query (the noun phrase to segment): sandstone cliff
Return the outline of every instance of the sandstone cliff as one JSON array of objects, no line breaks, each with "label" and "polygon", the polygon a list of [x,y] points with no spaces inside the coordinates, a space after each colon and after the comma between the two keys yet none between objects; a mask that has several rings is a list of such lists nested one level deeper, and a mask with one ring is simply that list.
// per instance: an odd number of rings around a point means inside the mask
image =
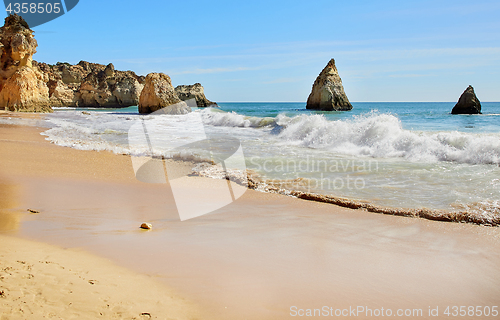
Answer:
[{"label": "sandstone cliff", "polygon": [[84,61],[80,61],[77,65],[71,65],[67,63],[59,63],[55,65],[34,62],[48,78],[47,85],[49,89],[50,102],[53,106],[74,107],[100,107],[115,108],[132,106],[138,104],[140,94],[144,85],[144,77],[138,76],[133,71],[121,71],[115,70],[113,64],[103,65]]},{"label": "sandstone cliff", "polygon": [[162,113],[171,114],[185,114],[191,112],[191,108],[184,102],[179,99],[172,85],[170,77],[163,73],[151,73],[146,76],[145,84],[140,96],[139,103],[139,113],[151,113],[161,109]]},{"label": "sandstone cliff", "polygon": [[[67,63],[58,63],[54,65],[34,61],[32,57],[36,51],[37,43],[33,36],[33,32],[23,18],[17,15],[11,15],[5,19],[5,25],[0,30],[0,108],[15,111],[26,111],[41,112],[52,111],[52,107],[94,107],[117,108],[138,105],[140,113],[149,113],[164,108],[163,113],[181,114],[190,112],[191,108],[184,101],[195,99],[198,107],[217,106],[205,97],[203,87],[199,83],[189,86],[178,86],[175,90],[168,75],[156,73],[148,75],[147,79],[130,71],[116,71],[112,63],[105,65],[81,61],[75,65]],[[147,90],[142,90],[147,83]]]},{"label": "sandstone cliff", "polygon": [[37,43],[33,36],[33,32],[23,18],[15,14],[6,17],[4,26],[0,28],[0,109],[4,109],[12,111],[45,112],[52,111],[49,101],[49,90],[45,84],[47,77],[40,72],[38,68],[34,67],[32,61],[32,56],[36,51]]},{"label": "sandstone cliff", "polygon": [[469,85],[459,98],[459,100],[450,113],[455,114],[481,114],[481,106],[480,102],[475,94],[473,87]]},{"label": "sandstone cliff", "polygon": [[347,97],[344,91],[341,79],[336,68],[334,59],[331,59],[319,75],[313,84],[312,91],[308,98],[306,108],[311,109],[327,111],[347,111],[352,109],[352,106]]},{"label": "sandstone cliff", "polygon": [[33,32],[23,18],[17,15],[10,15],[5,20],[5,24],[0,30],[0,108],[15,111],[28,111],[39,112],[52,111],[51,107],[103,107],[114,108],[138,105],[140,94],[144,85],[144,77],[138,76],[133,71],[117,71],[112,64],[104,65],[82,61],[76,65],[61,63],[54,65],[33,61],[32,57],[36,51],[37,43],[33,36]]},{"label": "sandstone cliff", "polygon": [[175,92],[181,101],[186,101],[192,99],[196,100],[197,107],[217,107],[217,104],[208,100],[205,96],[203,87],[200,83],[196,83],[193,85],[180,85],[175,88]]}]

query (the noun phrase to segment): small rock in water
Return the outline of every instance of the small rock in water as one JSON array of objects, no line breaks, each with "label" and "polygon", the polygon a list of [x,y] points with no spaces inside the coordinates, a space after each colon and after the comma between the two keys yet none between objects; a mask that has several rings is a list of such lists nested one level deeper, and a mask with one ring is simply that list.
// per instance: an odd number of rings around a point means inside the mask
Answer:
[{"label": "small rock in water", "polygon": [[452,110],[450,114],[481,114],[481,105],[474,91],[474,89],[470,84],[467,89],[463,92],[459,99],[459,100]]},{"label": "small rock in water", "polygon": [[140,228],[145,229],[152,229],[152,224],[144,222],[144,223],[141,224]]},{"label": "small rock in water", "polygon": [[39,211],[31,209],[27,209],[27,211],[33,214],[36,214],[41,213]]}]

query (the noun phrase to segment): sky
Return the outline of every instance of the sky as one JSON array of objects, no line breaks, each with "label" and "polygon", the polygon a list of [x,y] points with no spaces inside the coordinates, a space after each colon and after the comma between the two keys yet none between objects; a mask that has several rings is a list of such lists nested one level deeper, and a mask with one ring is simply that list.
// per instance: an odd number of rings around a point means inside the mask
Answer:
[{"label": "sky", "polygon": [[150,72],[163,72],[170,76],[174,85],[200,83],[204,86],[207,99],[219,102],[306,102],[315,79],[330,59],[334,58],[350,102],[377,101],[456,101],[469,84],[473,86],[480,101],[500,101],[500,1],[464,1],[458,0],[406,1],[302,1],[261,0],[243,1],[181,1],[163,0],[137,1],[81,0],[76,7],[59,18],[33,28],[38,45],[34,60],[50,63],[65,62],[75,64],[82,60],[104,64],[112,62],[117,70],[131,70],[142,76]]}]

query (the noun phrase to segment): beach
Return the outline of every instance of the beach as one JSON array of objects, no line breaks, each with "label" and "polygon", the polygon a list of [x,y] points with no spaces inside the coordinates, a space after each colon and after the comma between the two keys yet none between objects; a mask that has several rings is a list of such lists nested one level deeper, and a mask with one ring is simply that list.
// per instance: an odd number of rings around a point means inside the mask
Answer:
[{"label": "beach", "polygon": [[[376,312],[411,313],[408,318],[424,318],[437,309],[439,318],[445,318],[446,307],[451,313],[454,306],[493,308],[500,300],[500,240],[498,228],[460,223],[449,223],[379,214],[250,190],[234,202],[207,215],[185,221],[179,220],[169,184],[146,184],[135,179],[130,156],[101,151],[82,151],[50,144],[40,133],[47,128],[1,125],[0,138],[2,194],[9,195],[1,201],[2,266],[4,277],[0,281],[3,318],[26,318],[18,309],[41,316],[92,318],[103,313],[102,318],[132,318],[149,317],[163,319],[287,319],[312,313],[318,317],[334,317],[337,311],[351,310],[345,318],[376,316]],[[181,187],[188,191],[205,188],[227,181],[188,176]],[[188,173],[193,163],[176,161],[171,163],[180,174]],[[153,223],[153,229],[148,231],[138,229],[143,221]],[[66,292],[74,287],[79,296],[73,300]],[[211,202],[202,197],[191,201]],[[473,318],[492,318],[481,315]],[[39,212],[33,215],[27,209]]]},{"label": "beach", "polygon": [[154,277],[137,274],[114,264],[107,259],[94,256],[82,250],[63,248],[17,238],[1,235],[0,239],[2,243],[0,267],[0,313],[2,319],[40,319],[45,318],[68,319],[74,318],[85,319],[191,319],[200,318],[195,305],[177,296],[175,292],[158,283]]}]

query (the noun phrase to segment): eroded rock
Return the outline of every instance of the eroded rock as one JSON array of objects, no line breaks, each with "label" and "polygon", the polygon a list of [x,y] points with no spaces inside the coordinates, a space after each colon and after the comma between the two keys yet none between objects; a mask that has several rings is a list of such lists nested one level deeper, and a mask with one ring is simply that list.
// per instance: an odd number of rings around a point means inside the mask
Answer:
[{"label": "eroded rock", "polygon": [[347,111],[352,109],[352,106],[347,97],[344,91],[343,85],[337,69],[335,65],[335,60],[331,59],[326,66],[321,72],[313,84],[312,90],[308,98],[306,108],[310,109],[328,111]]},{"label": "eroded rock", "polygon": [[469,85],[459,98],[459,100],[450,113],[455,114],[481,114],[481,106],[480,102],[475,94],[473,87]]},{"label": "eroded rock", "polygon": [[96,107],[117,108],[138,105],[140,94],[143,88],[144,77],[138,76],[133,71],[121,71],[115,70],[113,64],[103,65],[84,61],[80,61],[77,65],[71,65],[67,63],[59,63],[55,65],[49,65],[45,63],[36,63],[39,67],[49,78],[48,84],[51,102],[54,106],[73,107]]},{"label": "eroded rock", "polygon": [[34,112],[52,112],[49,101],[49,91],[46,85],[47,78],[37,67],[33,66],[32,56],[36,51],[37,43],[33,36],[33,32],[23,18],[15,14],[6,17],[4,26],[0,28],[0,109],[13,111]]},{"label": "eroded rock", "polygon": [[205,95],[203,86],[199,83],[196,83],[192,85],[180,85],[175,88],[175,92],[180,100],[185,101],[192,99],[196,100],[197,107],[217,107],[217,104],[207,99]]},{"label": "eroded rock", "polygon": [[184,102],[179,99],[172,84],[169,76],[163,73],[151,73],[146,76],[145,84],[139,99],[139,113],[151,113],[161,109],[162,113],[171,114],[185,114],[191,112],[191,108]]}]

